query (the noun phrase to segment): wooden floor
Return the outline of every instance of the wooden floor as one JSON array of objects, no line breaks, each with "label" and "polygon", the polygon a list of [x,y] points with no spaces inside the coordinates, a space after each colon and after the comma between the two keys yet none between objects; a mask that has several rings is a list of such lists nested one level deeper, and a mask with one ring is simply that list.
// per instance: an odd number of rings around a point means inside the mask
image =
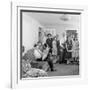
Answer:
[{"label": "wooden floor", "polygon": [[79,75],[79,65],[70,65],[60,64],[56,64],[55,67],[56,71],[50,72],[52,71],[48,71],[48,76],[64,76],[75,75]]}]

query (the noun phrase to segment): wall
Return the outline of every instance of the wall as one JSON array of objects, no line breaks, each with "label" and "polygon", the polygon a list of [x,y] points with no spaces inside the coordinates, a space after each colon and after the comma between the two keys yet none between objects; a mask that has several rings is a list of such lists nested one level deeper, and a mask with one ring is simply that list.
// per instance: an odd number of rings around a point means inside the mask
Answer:
[{"label": "wall", "polygon": [[58,25],[45,25],[45,28],[50,28],[51,30],[51,28],[56,30],[56,34],[59,34],[59,39],[61,39],[62,35],[62,33],[66,30],[77,30],[78,34],[80,31],[80,25],[79,27],[80,24],[75,25],[67,24],[62,24]]},{"label": "wall", "polygon": [[22,34],[23,32],[22,36],[23,34],[22,38],[22,42],[25,47],[25,49],[26,51],[31,48],[32,48],[34,44],[38,41],[38,28],[41,27],[40,23],[39,22],[35,20],[26,13],[23,13],[23,23],[22,27],[23,25]]}]

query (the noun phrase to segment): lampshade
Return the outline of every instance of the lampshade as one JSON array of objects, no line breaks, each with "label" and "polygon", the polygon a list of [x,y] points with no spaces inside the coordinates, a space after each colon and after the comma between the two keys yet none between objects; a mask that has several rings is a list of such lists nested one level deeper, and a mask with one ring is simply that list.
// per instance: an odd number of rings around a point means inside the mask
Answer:
[{"label": "lampshade", "polygon": [[63,21],[67,21],[70,20],[70,16],[68,14],[64,14],[59,18]]}]

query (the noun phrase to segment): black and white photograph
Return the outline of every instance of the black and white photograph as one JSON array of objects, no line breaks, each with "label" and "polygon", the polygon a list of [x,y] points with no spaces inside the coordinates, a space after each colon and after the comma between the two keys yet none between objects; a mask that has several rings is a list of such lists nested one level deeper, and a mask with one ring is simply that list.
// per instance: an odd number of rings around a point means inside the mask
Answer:
[{"label": "black and white photograph", "polygon": [[90,90],[89,74],[90,70],[89,66],[90,56],[89,57],[90,49],[90,29],[89,24],[90,18],[89,20],[90,9],[89,0],[1,0],[0,4],[1,10],[0,18],[1,26],[0,24],[1,29],[0,38],[1,39],[0,48],[1,53],[0,54],[0,60],[1,65],[0,69],[1,73],[0,80],[1,81],[0,86],[0,90],[7,90],[12,89],[21,90],[86,90]]},{"label": "black and white photograph", "polygon": [[31,10],[21,10],[20,13],[20,54],[20,77],[21,79],[34,78],[43,77],[41,78],[48,77],[52,77],[71,76],[80,75],[80,38],[81,20],[81,13],[76,11],[72,12],[62,11],[55,11]]},{"label": "black and white photograph", "polygon": [[87,71],[87,67],[88,61],[87,63],[88,58],[87,51],[88,47],[87,45],[88,39],[87,35],[89,34],[87,31],[87,8],[83,6],[75,5],[65,5],[58,3],[60,4],[48,4],[40,3],[36,5],[34,2],[33,4],[30,2],[26,3],[22,2],[12,2],[11,5],[11,56],[11,87],[14,88],[28,88],[49,87],[53,87],[70,85],[70,86],[74,85],[78,85],[87,83],[87,75],[88,77]]}]

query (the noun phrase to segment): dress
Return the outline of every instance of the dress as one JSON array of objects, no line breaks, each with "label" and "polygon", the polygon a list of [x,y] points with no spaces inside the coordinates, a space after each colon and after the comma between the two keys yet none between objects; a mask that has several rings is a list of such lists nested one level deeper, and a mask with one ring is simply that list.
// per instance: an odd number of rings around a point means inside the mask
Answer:
[{"label": "dress", "polygon": [[54,39],[52,43],[53,45],[52,54],[55,55],[57,55],[57,48],[56,41]]},{"label": "dress", "polygon": [[34,54],[36,59],[40,59],[42,57],[41,53],[42,53],[39,49],[35,48],[34,50]]},{"label": "dress", "polygon": [[43,52],[42,60],[45,60],[48,54],[49,50],[48,46]]},{"label": "dress", "polygon": [[79,42],[77,41],[73,41],[73,50],[72,55],[73,59],[75,56],[76,58],[79,57]]},{"label": "dress", "polygon": [[[72,41],[68,42],[69,41],[66,41],[67,47],[68,50],[72,50]],[[68,59],[72,58],[72,52],[68,52],[67,50],[66,54],[66,58],[68,58]]]}]

